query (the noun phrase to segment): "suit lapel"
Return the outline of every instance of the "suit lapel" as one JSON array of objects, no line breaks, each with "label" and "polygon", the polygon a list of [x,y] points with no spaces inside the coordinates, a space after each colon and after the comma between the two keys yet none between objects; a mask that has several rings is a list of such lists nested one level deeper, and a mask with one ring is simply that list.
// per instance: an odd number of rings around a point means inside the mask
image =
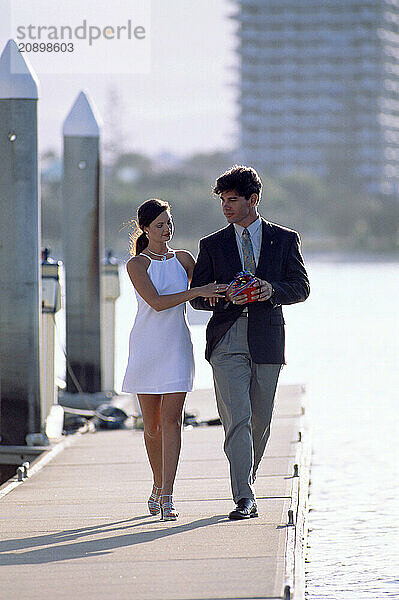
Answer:
[{"label": "suit lapel", "polygon": [[221,241],[222,241],[223,254],[226,258],[230,266],[233,271],[234,275],[242,270],[242,266],[241,261],[238,250],[237,245],[234,226],[235,225],[231,224],[224,229],[224,235]]},{"label": "suit lapel", "polygon": [[275,241],[270,224],[265,219],[261,218],[262,222],[262,236],[261,249],[258,264],[256,270],[255,275],[260,278],[267,278],[267,273],[272,263],[274,253],[275,245]]}]

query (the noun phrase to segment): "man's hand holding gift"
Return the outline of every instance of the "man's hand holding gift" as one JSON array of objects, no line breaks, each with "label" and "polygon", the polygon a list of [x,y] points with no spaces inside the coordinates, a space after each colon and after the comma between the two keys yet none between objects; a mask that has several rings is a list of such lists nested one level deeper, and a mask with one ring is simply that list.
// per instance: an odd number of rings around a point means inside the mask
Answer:
[{"label": "man's hand holding gift", "polygon": [[258,294],[256,300],[259,301],[265,301],[270,299],[274,291],[272,285],[268,282],[267,281],[256,278],[258,283],[257,294]]},{"label": "man's hand holding gift", "polygon": [[269,299],[273,293],[273,289],[270,283],[268,282],[253,276],[250,272],[242,271],[235,278],[231,283],[226,291],[226,299],[235,304],[240,305],[258,301],[265,301]]},{"label": "man's hand holding gift", "polygon": [[[226,299],[236,305],[242,305],[252,302],[269,300],[273,293],[273,288],[271,284],[264,280],[257,278],[247,271],[239,272],[234,279],[229,285],[225,292]],[[211,306],[216,306],[217,298],[207,298]]]}]

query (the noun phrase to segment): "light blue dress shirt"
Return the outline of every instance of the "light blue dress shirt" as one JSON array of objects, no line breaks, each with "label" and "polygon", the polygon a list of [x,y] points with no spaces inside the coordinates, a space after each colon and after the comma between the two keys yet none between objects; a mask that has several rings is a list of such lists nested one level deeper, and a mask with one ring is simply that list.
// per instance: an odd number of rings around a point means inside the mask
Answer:
[{"label": "light blue dress shirt", "polygon": [[[254,254],[255,263],[258,265],[261,248],[262,238],[262,223],[259,215],[258,218],[246,228],[249,232]],[[242,234],[245,228],[235,223],[234,224],[237,245],[241,261],[242,267],[244,270],[244,263],[242,247]]]}]

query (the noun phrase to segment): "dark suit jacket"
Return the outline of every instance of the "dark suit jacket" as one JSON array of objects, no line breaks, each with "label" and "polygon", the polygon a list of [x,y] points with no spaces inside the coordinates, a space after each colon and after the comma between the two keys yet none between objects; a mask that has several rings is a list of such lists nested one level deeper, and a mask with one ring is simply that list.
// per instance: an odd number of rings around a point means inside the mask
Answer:
[{"label": "dark suit jacket", "polygon": [[[309,282],[300,249],[300,238],[298,233],[285,227],[269,222],[262,218],[262,240],[260,256],[255,275],[272,284],[275,291],[272,300],[248,303],[248,341],[251,358],[256,363],[281,364],[285,363],[285,340],[284,321],[281,305],[304,301],[308,296],[310,291]],[[230,225],[200,240],[198,257],[193,276],[191,287],[198,287],[214,281],[218,283],[230,283],[242,267],[236,241],[234,225]],[[245,305],[237,306],[222,300],[218,301],[216,307],[211,308],[206,298],[196,298],[189,303],[196,309],[213,311],[213,315],[208,323],[206,337],[207,341],[205,356],[208,361],[215,346],[240,315]]]}]

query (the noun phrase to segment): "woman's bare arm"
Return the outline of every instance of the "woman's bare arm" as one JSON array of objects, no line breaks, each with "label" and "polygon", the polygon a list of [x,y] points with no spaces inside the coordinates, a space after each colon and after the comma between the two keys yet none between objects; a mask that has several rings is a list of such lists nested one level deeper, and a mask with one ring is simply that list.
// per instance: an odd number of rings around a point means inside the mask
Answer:
[{"label": "woman's bare arm", "polygon": [[147,272],[149,264],[148,259],[142,256],[136,256],[129,260],[127,264],[127,269],[131,282],[139,294],[154,310],[159,311],[165,310],[171,308],[200,296],[209,296],[222,297],[221,293],[216,292],[216,284],[209,284],[205,286],[194,288],[173,294],[161,295],[158,293]]}]

